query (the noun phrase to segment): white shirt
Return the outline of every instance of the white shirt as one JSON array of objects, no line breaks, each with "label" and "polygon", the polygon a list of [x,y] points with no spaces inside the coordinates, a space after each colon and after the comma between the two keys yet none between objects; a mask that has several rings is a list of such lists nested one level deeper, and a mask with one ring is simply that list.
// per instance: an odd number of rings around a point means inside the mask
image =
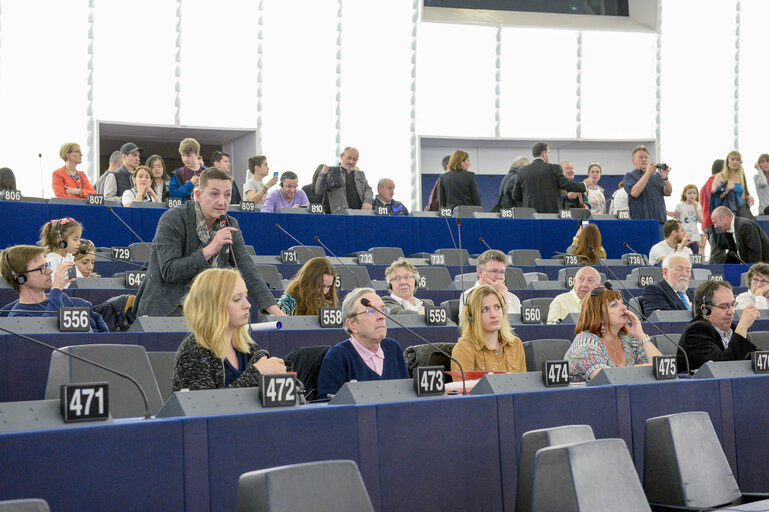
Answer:
[{"label": "white shirt", "polygon": [[676,251],[676,247],[670,247],[664,239],[653,246],[650,251],[648,259],[650,265],[658,264],[660,260],[669,255],[671,255],[677,252],[688,256],[692,256],[692,252],[687,246],[681,251]]},{"label": "white shirt", "polygon": [[744,309],[749,305],[754,305],[758,309],[769,309],[769,300],[762,296],[758,296],[754,294],[751,290],[747,290],[747,291],[740,294],[735,299],[737,304],[735,309],[740,310]]},{"label": "white shirt", "polygon": [[550,305],[548,313],[547,322],[549,324],[554,324],[562,320],[571,313],[579,313],[581,309],[581,300],[573,289],[568,292],[556,296]]},{"label": "white shirt", "polygon": [[627,193],[624,188],[620,188],[613,193],[610,208],[610,214],[616,215],[620,211],[629,210],[628,199]]},{"label": "white shirt", "polygon": [[391,293],[391,297],[407,310],[412,311],[423,314],[424,312],[424,305],[422,301],[414,296],[415,305],[407,300],[399,297]]},{"label": "white shirt", "polygon": [[[49,252],[45,258],[50,265],[53,273],[55,273],[62,264],[64,262],[74,262],[74,255],[69,253],[64,257],[55,252]],[[75,264],[76,272],[76,276],[80,278],[84,277]],[[68,284],[64,288],[68,288],[71,283],[66,283]]]},{"label": "white shirt", "polygon": [[[512,293],[508,291],[507,298],[507,314],[520,314],[521,308],[521,303],[517,296]],[[464,291],[461,296],[460,299],[459,315],[461,316],[468,297],[472,290],[481,285],[477,280],[474,286]]]}]

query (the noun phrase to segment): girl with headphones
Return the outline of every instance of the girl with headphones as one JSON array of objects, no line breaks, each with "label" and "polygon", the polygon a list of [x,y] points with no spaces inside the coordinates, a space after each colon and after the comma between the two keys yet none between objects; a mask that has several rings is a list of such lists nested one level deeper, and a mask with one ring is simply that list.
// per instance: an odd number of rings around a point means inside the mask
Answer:
[{"label": "girl with headphones", "polygon": [[85,239],[81,239],[78,253],[74,255],[75,264],[80,275],[85,278],[92,277],[100,277],[99,275],[93,272],[95,264],[95,245],[89,240]]},{"label": "girl with headphones", "polygon": [[[505,300],[502,294],[490,285],[481,285],[472,290],[460,317],[461,335],[452,352],[452,356],[460,362],[465,372],[470,371],[491,371],[513,373],[526,372],[526,363],[522,342],[514,333],[508,322]],[[459,371],[457,364],[452,362],[452,371]]]},{"label": "girl with headphones", "polygon": [[[44,225],[41,231],[41,236],[40,245],[49,251],[45,258],[54,273],[64,261],[74,262],[74,255],[80,250],[80,240],[82,233],[82,225],[69,216],[65,218],[52,220]],[[76,277],[83,277],[78,269]]]}]

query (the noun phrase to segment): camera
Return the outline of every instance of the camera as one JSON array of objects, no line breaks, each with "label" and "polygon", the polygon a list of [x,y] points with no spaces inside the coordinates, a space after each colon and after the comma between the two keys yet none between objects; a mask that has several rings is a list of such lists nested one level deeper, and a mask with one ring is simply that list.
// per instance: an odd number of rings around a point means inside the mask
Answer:
[{"label": "camera", "polygon": [[665,171],[669,169],[668,165],[665,163],[658,163],[656,166],[658,170],[663,171]]}]

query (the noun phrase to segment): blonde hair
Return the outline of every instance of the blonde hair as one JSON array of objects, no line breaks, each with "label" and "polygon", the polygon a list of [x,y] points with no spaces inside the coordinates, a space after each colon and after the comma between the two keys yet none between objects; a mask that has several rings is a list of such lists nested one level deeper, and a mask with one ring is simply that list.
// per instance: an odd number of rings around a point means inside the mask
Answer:
[{"label": "blonde hair", "polygon": [[[482,285],[472,290],[468,297],[466,306],[463,310],[460,318],[461,334],[460,341],[464,340],[475,346],[481,347],[485,346],[484,335],[481,319],[482,300],[489,295],[496,295],[503,312],[503,318],[500,329],[498,332],[498,338],[501,343],[512,343],[515,339],[515,334],[508,321],[507,317],[506,300],[501,293],[490,285]],[[474,321],[469,321],[470,316],[474,317]]]},{"label": "blonde hair", "polygon": [[693,189],[698,192],[698,194],[696,198],[695,197],[695,202],[699,202],[699,194],[699,190],[697,186],[693,184],[687,184],[683,189],[681,197],[681,201],[686,202],[687,200],[686,194],[688,190]]},{"label": "blonde hair", "polygon": [[61,145],[59,155],[63,161],[67,162],[67,154],[80,149],[80,145],[76,143],[72,142],[68,142]]},{"label": "blonde hair", "polygon": [[742,165],[742,156],[736,149],[727,154],[724,164],[724,168],[718,175],[724,183],[729,181],[731,172],[729,168],[729,158],[732,156],[736,156],[740,162],[740,165],[737,174],[739,180],[743,187],[745,197],[749,196],[749,194],[744,169]]},{"label": "blonde hair", "polygon": [[211,351],[218,358],[223,360],[227,355],[228,347],[230,341],[235,350],[242,353],[250,353],[254,343],[248,334],[247,325],[234,330],[231,341],[224,338],[230,321],[228,307],[234,288],[238,279],[242,277],[239,271],[230,269],[206,269],[195,278],[185,299],[183,307],[184,316],[195,338],[198,345]]},{"label": "blonde hair", "polygon": [[461,165],[465,160],[469,159],[469,154],[462,150],[455,150],[450,157],[449,165],[449,169],[453,171],[459,171],[463,170]]}]

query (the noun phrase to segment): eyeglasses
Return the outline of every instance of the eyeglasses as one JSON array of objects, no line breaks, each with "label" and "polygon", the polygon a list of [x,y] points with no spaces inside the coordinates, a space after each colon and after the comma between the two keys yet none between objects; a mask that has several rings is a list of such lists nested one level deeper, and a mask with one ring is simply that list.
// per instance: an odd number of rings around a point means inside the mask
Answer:
[{"label": "eyeglasses", "polygon": [[403,280],[407,280],[414,279],[414,276],[410,274],[405,274],[407,275],[399,276],[393,276],[390,280],[390,282],[399,282]]},{"label": "eyeglasses", "polygon": [[484,272],[488,272],[487,273],[499,276],[504,275],[505,275],[505,270],[492,270],[480,269]]},{"label": "eyeglasses", "polygon": [[737,304],[736,300],[735,302],[724,304],[717,305],[713,304],[708,304],[709,306],[724,310],[732,309],[736,309]]},{"label": "eyeglasses", "polygon": [[379,313],[380,312],[384,314],[385,315],[389,315],[390,311],[391,310],[387,307],[383,307],[378,310],[372,307],[370,307],[362,311],[354,314],[353,316],[357,316],[362,314],[375,315]]},{"label": "eyeglasses", "polygon": [[766,280],[760,277],[754,276],[752,277],[752,281],[761,284],[769,284],[769,281]]},{"label": "eyeglasses", "polygon": [[51,269],[51,265],[48,261],[46,263],[37,268],[29,269],[21,273],[27,274],[38,271],[41,275],[45,275],[47,271]]}]

